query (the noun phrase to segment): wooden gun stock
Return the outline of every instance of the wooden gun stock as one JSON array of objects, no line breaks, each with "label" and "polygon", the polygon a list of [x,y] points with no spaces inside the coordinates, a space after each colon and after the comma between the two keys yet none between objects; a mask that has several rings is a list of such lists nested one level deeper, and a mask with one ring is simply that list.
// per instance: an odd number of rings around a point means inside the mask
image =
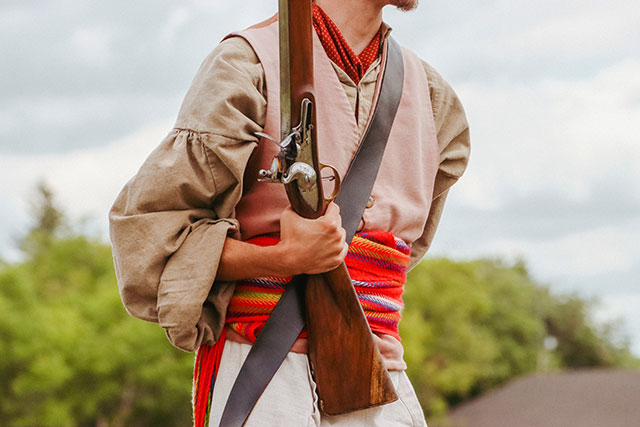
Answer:
[{"label": "wooden gun stock", "polygon": [[352,284],[346,265],[342,263],[337,269],[320,275],[312,275],[308,277],[306,295],[307,328],[309,336],[309,356],[317,385],[321,410],[330,415],[336,415],[393,402],[397,399],[395,391],[378,350],[372,338],[372,334]]},{"label": "wooden gun stock", "polygon": [[[317,386],[321,409],[325,414],[336,415],[393,402],[397,397],[352,284],[346,265],[342,263],[337,269],[320,275],[308,275],[306,294],[306,323],[309,336],[309,356]],[[287,171],[296,162],[305,162],[315,170],[315,186],[311,189],[301,189],[296,180],[284,185],[292,208],[300,215],[309,218],[316,218],[323,214],[327,205],[323,192],[317,150],[313,65],[313,46],[311,0],[279,0],[280,40],[281,140],[290,134],[293,125],[300,123],[300,149],[292,159],[283,148],[282,163]],[[310,109],[304,109],[305,101]]]}]

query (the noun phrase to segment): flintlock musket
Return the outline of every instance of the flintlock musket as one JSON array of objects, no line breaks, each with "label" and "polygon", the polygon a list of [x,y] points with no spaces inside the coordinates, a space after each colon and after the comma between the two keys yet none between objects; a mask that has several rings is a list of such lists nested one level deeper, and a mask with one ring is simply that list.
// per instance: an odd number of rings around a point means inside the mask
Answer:
[{"label": "flintlock musket", "polygon": [[[309,340],[309,356],[318,391],[321,410],[326,414],[335,415],[392,402],[398,399],[375,342],[344,262],[337,269],[322,274],[306,276],[306,288],[298,290],[306,293],[306,324]],[[335,198],[341,185],[337,172],[333,167],[321,164],[318,159],[316,109],[314,90],[312,21],[311,0],[279,0],[280,76],[281,129],[279,154],[274,158],[270,170],[260,170],[260,181],[284,183],[289,201],[294,211],[305,218],[317,218],[324,214],[328,204]],[[321,170],[326,167],[332,169],[335,182],[333,194],[324,199]],[[267,135],[259,135],[270,139]]]}]

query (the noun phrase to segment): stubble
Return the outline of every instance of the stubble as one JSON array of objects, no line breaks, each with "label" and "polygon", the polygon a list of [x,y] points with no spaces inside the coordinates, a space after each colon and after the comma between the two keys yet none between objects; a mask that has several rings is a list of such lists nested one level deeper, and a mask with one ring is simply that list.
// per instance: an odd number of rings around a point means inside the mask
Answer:
[{"label": "stubble", "polygon": [[390,0],[389,3],[390,4],[394,6],[398,9],[402,11],[409,11],[413,10],[418,6],[419,0]]}]

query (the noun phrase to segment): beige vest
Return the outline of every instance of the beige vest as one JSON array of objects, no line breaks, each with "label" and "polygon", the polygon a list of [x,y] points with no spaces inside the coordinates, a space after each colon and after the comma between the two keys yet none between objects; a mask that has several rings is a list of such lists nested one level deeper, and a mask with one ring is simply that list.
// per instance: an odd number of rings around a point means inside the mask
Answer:
[{"label": "beige vest", "polygon": [[[372,194],[376,204],[364,212],[360,227],[364,230],[386,230],[410,244],[422,235],[431,203],[435,177],[439,164],[439,153],[427,78],[421,61],[415,54],[403,48],[404,74],[403,92]],[[317,36],[314,31],[314,70],[318,128],[318,149],[320,162],[334,166],[343,178],[361,142],[354,112],[339,80]],[[243,196],[236,208],[236,216],[240,223],[243,241],[258,235],[279,232],[279,214],[289,205],[283,185],[257,182],[257,174],[259,169],[268,169],[278,150],[277,145],[262,139],[252,156],[245,172]],[[247,40],[255,51],[264,69],[267,95],[267,111],[264,132],[278,140],[280,130],[278,24],[273,18],[256,26],[235,34]],[[375,92],[377,97],[379,86]]]}]

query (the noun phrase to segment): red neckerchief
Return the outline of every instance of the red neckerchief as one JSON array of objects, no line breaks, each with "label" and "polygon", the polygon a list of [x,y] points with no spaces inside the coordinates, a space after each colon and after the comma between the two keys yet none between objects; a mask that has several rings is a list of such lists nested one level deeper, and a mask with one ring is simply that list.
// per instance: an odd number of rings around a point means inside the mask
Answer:
[{"label": "red neckerchief", "polygon": [[379,31],[367,47],[358,55],[355,54],[344,38],[335,24],[323,10],[314,3],[313,5],[313,24],[316,31],[328,57],[337,65],[357,84],[370,66],[378,56],[381,38]]}]

